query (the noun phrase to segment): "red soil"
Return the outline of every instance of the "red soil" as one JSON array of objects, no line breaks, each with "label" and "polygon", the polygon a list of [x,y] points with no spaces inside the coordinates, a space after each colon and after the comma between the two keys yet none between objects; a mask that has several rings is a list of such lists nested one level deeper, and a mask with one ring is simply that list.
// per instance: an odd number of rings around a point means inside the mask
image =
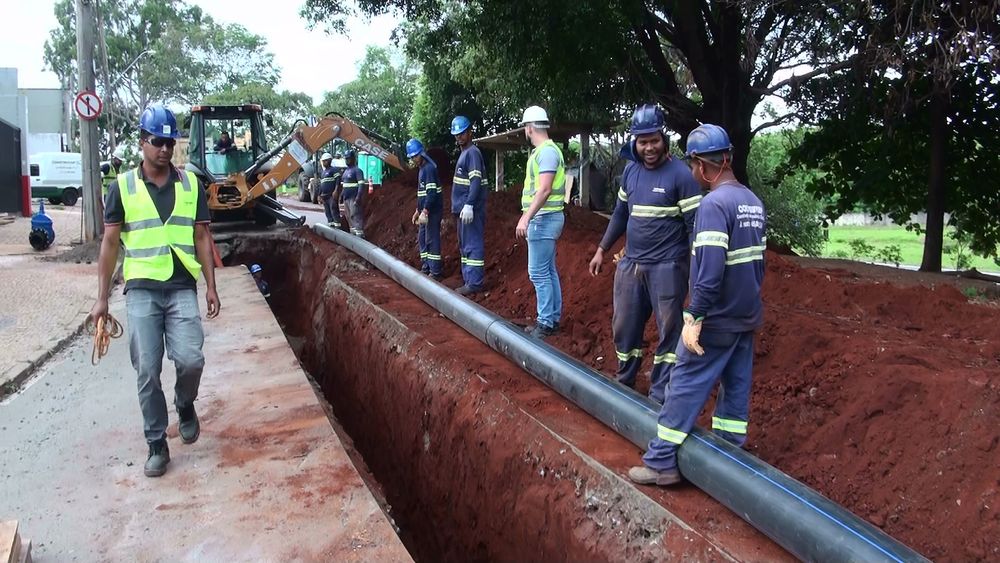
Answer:
[{"label": "red soil", "polygon": [[[858,277],[842,270],[805,268],[769,252],[765,286],[766,322],[758,335],[749,450],[935,560],[994,560],[1000,557],[1000,424],[1000,315],[995,307],[972,304],[954,287],[902,287]],[[616,366],[610,326],[614,266],[608,261],[599,277],[590,277],[586,266],[608,222],[601,217],[576,207],[568,209],[566,226],[558,245],[558,264],[564,297],[563,329],[548,342],[611,376]],[[526,273],[526,244],[513,235],[520,211],[515,193],[489,194],[486,248],[487,292],[475,300],[513,321],[527,323],[534,314],[534,292]],[[374,243],[417,266],[416,227],[409,222],[415,205],[415,170],[388,182],[369,199],[366,233]],[[454,221],[447,212],[442,228],[445,285],[461,285]],[[450,171],[445,164],[441,169],[445,201],[450,203]],[[647,343],[655,343],[655,328],[647,326]]]}]

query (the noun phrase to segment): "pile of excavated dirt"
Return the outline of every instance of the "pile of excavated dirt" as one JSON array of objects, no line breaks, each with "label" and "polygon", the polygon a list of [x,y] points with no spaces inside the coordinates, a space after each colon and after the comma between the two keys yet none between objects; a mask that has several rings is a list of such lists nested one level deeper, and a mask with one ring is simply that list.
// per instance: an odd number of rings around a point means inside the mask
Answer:
[{"label": "pile of excavated dirt", "polygon": [[[1000,558],[1000,475],[997,471],[1000,409],[1000,324],[996,307],[972,304],[953,286],[899,286],[860,277],[838,269],[805,268],[769,252],[765,287],[766,321],[758,337],[748,449],[935,560],[984,560]],[[591,278],[586,267],[607,223],[603,218],[579,208],[570,208],[558,249],[558,263],[564,298],[563,330],[548,342],[611,376],[616,366],[610,326],[614,266],[609,261],[600,276]],[[475,297],[477,302],[516,322],[528,323],[535,310],[534,292],[526,273],[526,244],[513,235],[520,212],[516,193],[489,194],[486,245],[487,293]],[[369,201],[366,233],[373,242],[417,267],[416,227],[409,222],[415,206],[415,171],[409,171],[375,192]],[[454,220],[447,214],[442,229],[445,284],[456,288],[461,282]],[[445,201],[450,201],[450,174],[442,169]],[[651,322],[646,334],[648,344],[656,341]]]}]

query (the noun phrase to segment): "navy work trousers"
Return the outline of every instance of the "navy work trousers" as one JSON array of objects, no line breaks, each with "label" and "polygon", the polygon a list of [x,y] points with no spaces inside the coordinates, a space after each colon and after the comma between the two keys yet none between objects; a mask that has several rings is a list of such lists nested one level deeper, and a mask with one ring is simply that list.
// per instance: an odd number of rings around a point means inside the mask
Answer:
[{"label": "navy work trousers", "polygon": [[418,226],[418,232],[417,241],[421,260],[422,270],[436,276],[441,275],[441,247],[440,228],[442,217],[442,211],[428,211],[428,222]]},{"label": "navy work trousers", "polygon": [[650,398],[659,403],[663,403],[664,389],[671,376],[671,371],[677,360],[675,352],[682,327],[683,306],[687,291],[689,265],[685,259],[649,264],[639,264],[626,257],[618,262],[614,283],[612,330],[618,361],[617,380],[626,386],[633,387],[642,362],[644,328],[651,314],[655,314],[659,337],[652,363],[649,394]]},{"label": "navy work trousers", "polygon": [[471,223],[465,224],[455,215],[461,258],[461,268],[464,285],[476,290],[483,289],[485,264],[484,237],[486,213],[485,205],[474,207],[474,215]]},{"label": "navy work trousers", "polygon": [[701,357],[687,350],[682,343],[677,346],[677,362],[672,371],[658,419],[657,437],[651,440],[642,461],[650,468],[660,471],[677,468],[677,449],[687,437],[704,405],[717,384],[721,382],[712,423],[713,433],[740,447],[746,440],[750,393],[751,392],[754,332],[730,333],[702,331],[699,342],[706,353]]}]

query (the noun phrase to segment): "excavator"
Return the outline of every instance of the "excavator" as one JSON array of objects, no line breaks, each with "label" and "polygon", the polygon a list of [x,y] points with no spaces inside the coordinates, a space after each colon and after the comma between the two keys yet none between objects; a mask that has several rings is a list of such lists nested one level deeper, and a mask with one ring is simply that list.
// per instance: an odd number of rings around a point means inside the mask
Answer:
[{"label": "excavator", "polygon": [[[252,104],[240,106],[193,106],[190,127],[192,139],[205,140],[206,126],[212,121],[228,122],[230,126],[249,124],[249,139],[247,150],[218,154],[209,153],[204,145],[193,142],[189,147],[189,161],[185,167],[199,176],[205,185],[208,204],[214,221],[253,219],[258,225],[267,226],[279,221],[294,226],[303,225],[305,218],[287,211],[271,193],[299,170],[326,144],[340,138],[360,151],[373,155],[394,168],[404,170],[400,149],[397,144],[358,125],[340,113],[330,111],[312,125],[302,118],[296,121],[290,134],[272,149],[267,150],[263,126],[262,107]],[[276,163],[272,159],[283,152]]]}]

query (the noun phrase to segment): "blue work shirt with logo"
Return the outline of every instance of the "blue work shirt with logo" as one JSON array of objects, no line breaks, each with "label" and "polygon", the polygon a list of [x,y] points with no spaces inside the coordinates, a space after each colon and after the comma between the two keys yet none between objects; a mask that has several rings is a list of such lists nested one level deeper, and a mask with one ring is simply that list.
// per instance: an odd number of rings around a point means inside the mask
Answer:
[{"label": "blue work shirt with logo", "polygon": [[481,152],[474,144],[470,144],[467,148],[463,149],[456,165],[452,189],[452,213],[456,214],[460,213],[464,205],[472,205],[477,214],[482,210],[486,201],[486,190],[482,188],[483,176],[485,172],[484,160]]},{"label": "blue work shirt with logo", "polygon": [[764,271],[766,212],[760,199],[750,190],[736,181],[719,185],[702,199],[697,215],[691,265],[691,302],[687,310],[697,318],[703,318],[703,329],[719,332],[745,332],[754,330],[762,324],[763,312],[761,293]]},{"label": "blue work shirt with logo", "polygon": [[629,161],[623,173],[622,186],[618,193],[617,203],[600,246],[607,251],[624,233],[626,236],[626,256],[637,263],[657,263],[682,259],[687,259],[695,227],[695,216],[702,198],[702,191],[686,164],[677,159],[668,158],[656,168],[648,169],[641,163]]},{"label": "blue work shirt with logo", "polygon": [[423,155],[423,163],[419,170],[418,178],[417,201],[417,207],[418,211],[438,212],[442,210],[441,188],[438,180],[437,167],[435,162],[428,155]]},{"label": "blue work shirt with logo", "polygon": [[358,196],[360,188],[365,180],[363,171],[358,166],[351,166],[344,170],[339,181],[342,187],[342,195],[343,199],[352,199]]}]

